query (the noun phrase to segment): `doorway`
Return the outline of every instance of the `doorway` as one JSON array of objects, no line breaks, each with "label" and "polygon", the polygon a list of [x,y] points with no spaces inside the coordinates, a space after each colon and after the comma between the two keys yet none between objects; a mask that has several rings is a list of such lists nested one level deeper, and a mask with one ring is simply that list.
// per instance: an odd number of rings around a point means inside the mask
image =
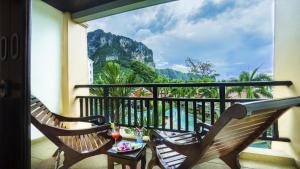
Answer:
[{"label": "doorway", "polygon": [[1,147],[0,156],[0,168],[15,169],[26,169],[30,168],[30,119],[29,114],[30,84],[29,78],[30,44],[30,6],[31,0],[2,0],[0,6],[0,143]]}]

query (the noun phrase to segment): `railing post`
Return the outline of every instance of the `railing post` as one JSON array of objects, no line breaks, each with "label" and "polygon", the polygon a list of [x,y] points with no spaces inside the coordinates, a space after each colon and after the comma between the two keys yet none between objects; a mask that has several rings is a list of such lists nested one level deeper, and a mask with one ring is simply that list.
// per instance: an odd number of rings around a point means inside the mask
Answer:
[{"label": "railing post", "polygon": [[278,121],[276,120],[273,125],[273,128],[272,133],[273,131],[272,136],[274,140],[275,138],[275,140],[279,138],[279,134],[278,125]]},{"label": "railing post", "polygon": [[226,100],[225,85],[221,85],[219,86],[219,90],[220,104],[220,111],[221,115],[225,110],[226,104],[225,102]]},{"label": "railing post", "polygon": [[103,87],[103,91],[104,103],[104,115],[106,123],[109,123],[109,88],[107,87]]},{"label": "railing post", "polygon": [[153,86],[153,105],[154,109],[153,107],[154,117],[154,128],[158,128],[158,118],[159,120],[158,115],[158,99],[157,101],[158,97],[158,90],[157,86]]},{"label": "railing post", "polygon": [[80,117],[83,117],[83,99],[81,98],[79,99],[80,103]]}]

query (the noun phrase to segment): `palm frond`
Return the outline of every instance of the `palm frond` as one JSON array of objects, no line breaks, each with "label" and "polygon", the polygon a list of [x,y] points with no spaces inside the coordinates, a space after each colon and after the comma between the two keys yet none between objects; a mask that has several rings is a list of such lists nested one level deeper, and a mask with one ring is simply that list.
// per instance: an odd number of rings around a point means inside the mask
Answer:
[{"label": "palm frond", "polygon": [[239,97],[241,97],[243,89],[242,87],[231,87],[227,89],[226,92],[226,97],[230,97],[231,94],[238,94]]},{"label": "palm frond", "polygon": [[273,98],[272,92],[265,87],[261,87],[259,88],[255,88],[257,89],[253,92],[261,96],[268,98]]},{"label": "palm frond", "polygon": [[254,79],[253,77],[253,81],[271,81],[272,79],[272,77],[266,74],[262,73],[258,74]]},{"label": "palm frond", "polygon": [[250,81],[250,76],[249,72],[242,72],[239,77],[239,81],[241,82]]},{"label": "palm frond", "polygon": [[256,74],[259,69],[259,67],[258,67],[253,70],[249,79],[250,81],[254,81],[253,80]]}]

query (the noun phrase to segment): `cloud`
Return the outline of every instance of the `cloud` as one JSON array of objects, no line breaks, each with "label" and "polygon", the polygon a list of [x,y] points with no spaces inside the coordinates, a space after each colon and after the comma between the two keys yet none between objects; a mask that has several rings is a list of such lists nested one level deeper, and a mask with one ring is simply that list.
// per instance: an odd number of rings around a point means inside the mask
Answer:
[{"label": "cloud", "polygon": [[220,78],[227,78],[230,76],[236,76],[242,71],[247,70],[251,70],[262,64],[261,69],[270,72],[272,71],[273,40],[273,16],[272,12],[273,0],[254,0],[250,1],[228,0],[182,0],[142,9],[108,17],[90,22],[90,30],[100,28],[113,33],[129,37],[142,42],[154,51],[154,59],[158,68],[177,68],[185,72],[184,64],[186,57],[190,57],[209,61],[213,63],[218,73],[221,74]]},{"label": "cloud", "polygon": [[189,68],[183,65],[175,64],[171,66],[172,69],[183,72],[184,73],[188,73],[189,72]]}]

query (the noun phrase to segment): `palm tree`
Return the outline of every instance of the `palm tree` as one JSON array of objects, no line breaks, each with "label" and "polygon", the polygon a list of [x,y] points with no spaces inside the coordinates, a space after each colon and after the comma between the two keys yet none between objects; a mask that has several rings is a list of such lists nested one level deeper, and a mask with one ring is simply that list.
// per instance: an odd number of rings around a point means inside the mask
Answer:
[{"label": "palm tree", "polygon": [[[136,78],[135,74],[131,71],[127,70],[121,70],[121,68],[119,64],[114,62],[108,62],[97,76],[95,80],[95,84],[123,84],[134,83],[136,82]],[[131,90],[130,88],[112,88],[110,91],[110,95],[113,96],[128,96]],[[101,89],[91,89],[91,93],[95,95],[103,95],[103,90]]]},{"label": "palm tree", "polygon": [[[237,94],[241,99],[242,96],[246,96],[246,98],[262,98],[260,97],[272,98],[271,88],[263,86],[264,87],[256,86],[239,86],[237,87],[232,87],[228,89],[226,94],[228,98],[229,96],[233,94]],[[239,79],[233,81],[238,82],[242,82],[261,81],[271,81],[272,79],[269,75],[262,73],[258,73],[259,68],[257,68],[252,71],[253,72],[242,72],[239,77]]]},{"label": "palm tree", "polygon": [[[112,62],[108,62],[99,73],[96,78],[95,80],[95,84],[123,84],[134,83],[136,82],[136,78],[135,74],[131,71],[127,70],[123,70],[118,63]],[[128,96],[132,90],[133,89],[125,87],[123,88],[119,87],[117,88],[110,88],[109,93],[110,96]],[[101,88],[91,88],[90,92],[94,95],[99,96],[103,96],[103,89]],[[112,120],[114,116],[115,118],[115,113],[117,109],[121,109],[113,102],[109,102],[109,107],[112,108],[114,113],[111,114],[111,118]]]}]

